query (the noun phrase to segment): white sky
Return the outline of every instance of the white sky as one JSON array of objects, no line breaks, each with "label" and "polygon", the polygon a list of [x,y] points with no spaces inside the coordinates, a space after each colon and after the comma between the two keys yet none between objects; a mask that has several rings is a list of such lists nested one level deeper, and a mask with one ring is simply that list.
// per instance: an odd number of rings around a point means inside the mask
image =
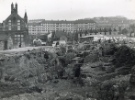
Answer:
[{"label": "white sky", "polygon": [[0,0],[0,22],[2,22],[4,20],[10,15],[11,11],[11,3],[18,3],[18,11],[20,16],[23,17],[24,15],[25,10],[27,11],[28,15],[28,19],[45,19],[50,20],[48,19],[59,20],[72,20],[84,18],[89,18],[101,16],[116,16],[121,15],[119,16],[124,16],[131,19],[135,19],[135,0]]}]

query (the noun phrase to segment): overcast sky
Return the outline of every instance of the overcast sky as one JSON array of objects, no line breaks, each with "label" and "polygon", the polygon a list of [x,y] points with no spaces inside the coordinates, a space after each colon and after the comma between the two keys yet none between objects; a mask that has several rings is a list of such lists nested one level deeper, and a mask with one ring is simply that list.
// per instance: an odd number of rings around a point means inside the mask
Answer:
[{"label": "overcast sky", "polygon": [[11,3],[18,3],[18,11],[20,16],[23,17],[24,15],[25,10],[27,11],[29,20],[30,19],[45,19],[50,20],[48,19],[59,20],[72,20],[84,18],[89,18],[101,16],[116,16],[121,15],[119,16],[124,16],[131,19],[135,19],[135,0],[0,0],[0,22],[1,22],[7,18],[10,15],[11,11]]}]

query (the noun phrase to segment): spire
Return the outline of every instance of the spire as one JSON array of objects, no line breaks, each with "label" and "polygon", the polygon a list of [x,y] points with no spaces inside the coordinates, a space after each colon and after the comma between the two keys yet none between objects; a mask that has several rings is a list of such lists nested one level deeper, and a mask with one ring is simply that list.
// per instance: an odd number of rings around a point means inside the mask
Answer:
[{"label": "spire", "polygon": [[11,13],[13,13],[14,6],[12,1],[11,8]]},{"label": "spire", "polygon": [[24,20],[27,24],[28,21],[28,18],[27,13],[25,10]]},{"label": "spire", "polygon": [[15,10],[17,14],[18,12],[18,4],[16,2],[15,6]]}]

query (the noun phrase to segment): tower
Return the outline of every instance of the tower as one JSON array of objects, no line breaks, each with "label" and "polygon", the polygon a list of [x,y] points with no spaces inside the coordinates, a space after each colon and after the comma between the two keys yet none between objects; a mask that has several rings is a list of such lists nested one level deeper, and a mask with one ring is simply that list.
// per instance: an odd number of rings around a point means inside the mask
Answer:
[{"label": "tower", "polygon": [[12,2],[11,7],[11,14],[16,13],[17,15],[18,11],[18,6],[16,2],[15,6],[15,8],[13,3]]},{"label": "tower", "polygon": [[12,2],[11,7],[11,15],[13,12],[14,6]]},{"label": "tower", "polygon": [[28,18],[27,13],[25,10],[24,20],[27,24],[28,21]]},{"label": "tower", "polygon": [[16,2],[15,6],[15,10],[17,14],[18,12],[18,4]]}]

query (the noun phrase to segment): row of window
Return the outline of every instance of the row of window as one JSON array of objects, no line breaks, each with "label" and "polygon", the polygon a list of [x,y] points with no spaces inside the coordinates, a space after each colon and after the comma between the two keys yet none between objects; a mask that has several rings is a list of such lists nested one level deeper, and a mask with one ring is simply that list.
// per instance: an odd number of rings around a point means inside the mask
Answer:
[{"label": "row of window", "polygon": [[30,29],[29,27],[29,30],[34,30],[32,31],[36,30],[34,31],[38,30],[36,31],[45,30],[53,30],[60,29],[71,30],[71,29],[74,30],[76,28],[48,28],[36,29]]},{"label": "row of window", "polygon": [[[29,30],[29,32],[40,32],[53,31],[59,30],[63,30],[65,29],[57,29],[53,30],[54,29],[50,30]],[[70,29],[67,29],[69,30],[65,30],[67,31],[74,31]]]},{"label": "row of window", "polygon": [[[20,20],[17,20],[17,23],[20,23]],[[7,21],[10,23],[11,23],[11,20]]]},{"label": "row of window", "polygon": [[17,42],[23,42],[24,40],[24,35],[15,35],[14,39],[16,43]]},{"label": "row of window", "polygon": [[29,26],[30,29],[34,28],[35,30],[35,28],[39,29],[40,28],[58,28],[56,27],[65,28],[76,28],[74,26],[72,27],[61,26],[53,27],[46,27],[36,26],[32,26],[34,27]]},{"label": "row of window", "polygon": [[[8,30],[12,30],[12,28],[10,24],[8,27]],[[21,29],[20,26],[21,25],[17,26],[17,30],[20,30]]]},{"label": "row of window", "polygon": [[48,25],[52,26],[61,25],[65,25],[69,26],[70,25],[70,26],[75,24],[58,24],[59,23],[55,24],[57,23],[51,24],[47,23],[45,24],[40,24],[43,26],[48,26]]},{"label": "row of window", "polygon": [[[8,30],[12,30],[12,26],[11,21],[10,19],[8,22]],[[20,20],[17,20],[17,30],[20,30]]]},{"label": "row of window", "polygon": [[[81,26],[92,26],[96,24],[90,23],[86,24],[41,24],[41,26],[36,26],[39,27],[59,27],[57,26],[62,27],[68,27]],[[32,25],[28,27],[33,27],[35,25]]]},{"label": "row of window", "polygon": [[76,26],[70,27],[61,26],[53,27],[47,27],[35,26],[37,27],[33,26],[34,27],[29,26],[29,29],[48,29],[53,28],[51,29],[58,28],[66,28],[64,29],[72,28],[76,28],[80,27],[87,28],[96,27],[94,26],[80,26],[74,27]]}]

